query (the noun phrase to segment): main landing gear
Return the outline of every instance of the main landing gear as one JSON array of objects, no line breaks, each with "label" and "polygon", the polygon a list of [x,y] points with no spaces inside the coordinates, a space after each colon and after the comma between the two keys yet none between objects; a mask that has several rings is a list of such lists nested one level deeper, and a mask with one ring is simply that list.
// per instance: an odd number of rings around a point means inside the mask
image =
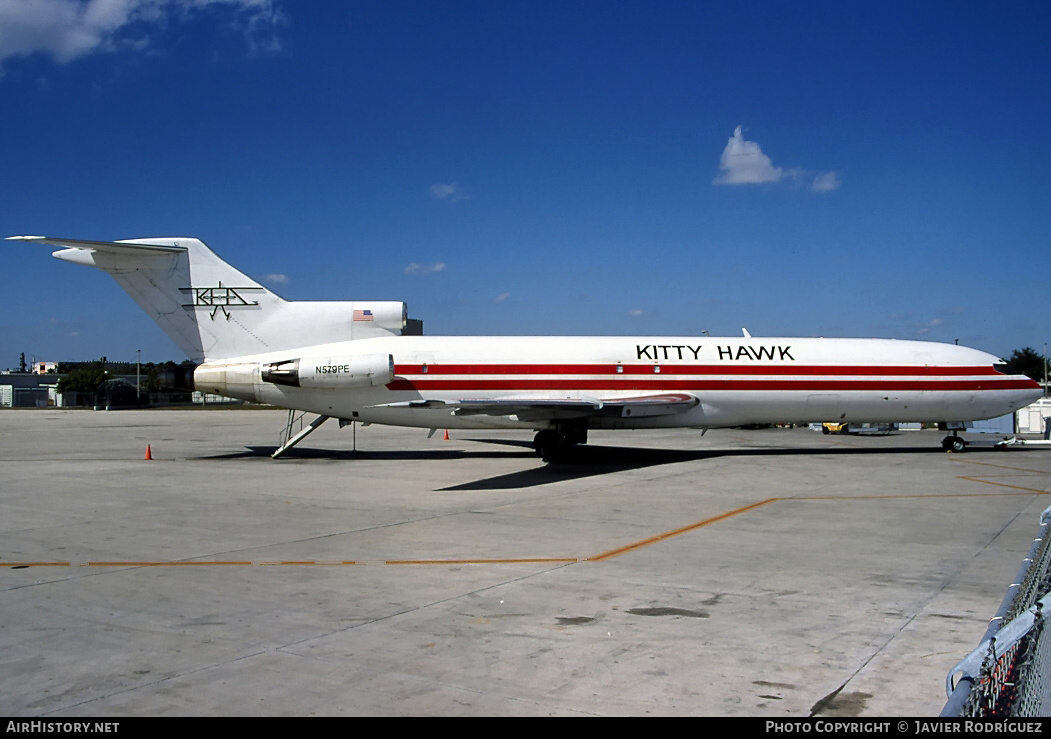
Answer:
[{"label": "main landing gear", "polygon": [[538,431],[533,441],[535,451],[541,455],[544,461],[550,463],[557,463],[566,461],[575,445],[587,443],[587,427],[584,423],[565,424],[558,424],[552,429]]}]

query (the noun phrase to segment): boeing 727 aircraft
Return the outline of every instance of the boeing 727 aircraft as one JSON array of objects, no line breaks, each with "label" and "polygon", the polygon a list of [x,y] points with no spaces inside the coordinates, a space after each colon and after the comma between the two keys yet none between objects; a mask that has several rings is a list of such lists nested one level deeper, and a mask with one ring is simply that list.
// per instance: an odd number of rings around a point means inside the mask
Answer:
[{"label": "boeing 727 aircraft", "polygon": [[[996,417],[1025,406],[1041,395],[1041,387],[1026,376],[1003,374],[996,356],[961,346],[905,340],[740,337],[431,337],[414,334],[403,302],[287,302],[224,261],[196,238],[159,238],[109,242],[16,235],[10,239],[60,246],[54,257],[107,272],[197,365],[191,379],[196,390],[317,414],[317,419],[274,451],[278,457],[327,419],[438,429],[530,429],[536,432],[534,445],[548,459],[557,458],[572,444],[585,443],[589,429],[702,428],[801,422],[937,422],[950,429],[962,422]],[[943,440],[944,448],[962,452],[966,442],[954,433]]]}]

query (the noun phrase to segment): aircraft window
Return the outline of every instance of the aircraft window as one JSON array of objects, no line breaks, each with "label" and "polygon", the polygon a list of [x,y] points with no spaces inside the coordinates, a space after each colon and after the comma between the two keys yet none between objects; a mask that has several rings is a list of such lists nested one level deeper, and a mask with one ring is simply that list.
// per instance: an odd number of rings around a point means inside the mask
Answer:
[{"label": "aircraft window", "polygon": [[994,370],[1002,374],[1007,374],[1007,366],[1006,362],[999,362],[993,364]]},{"label": "aircraft window", "polygon": [[661,370],[659,365],[655,365],[654,368],[654,372],[655,374],[659,374]]},{"label": "aircraft window", "polygon": [[616,367],[616,371],[619,375],[623,373],[623,366],[619,363]]},{"label": "aircraft window", "polygon": [[422,366],[422,373],[428,373],[428,366],[425,362]]}]

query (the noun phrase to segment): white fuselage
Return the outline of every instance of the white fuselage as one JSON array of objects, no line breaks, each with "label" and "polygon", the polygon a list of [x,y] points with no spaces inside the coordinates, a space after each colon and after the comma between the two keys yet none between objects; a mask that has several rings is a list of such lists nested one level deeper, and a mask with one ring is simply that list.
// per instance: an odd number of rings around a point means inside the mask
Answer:
[{"label": "white fuselage", "polygon": [[[1038,384],[1023,376],[1008,376],[994,369],[996,356],[959,346],[926,342],[876,339],[667,337],[460,337],[392,336],[328,344],[204,363],[194,376],[199,390],[356,421],[429,428],[549,428],[553,421],[523,420],[514,415],[455,415],[448,407],[423,407],[423,401],[518,399],[612,400],[656,393],[687,393],[700,401],[686,412],[637,418],[589,417],[589,428],[718,427],[750,424],[826,421],[877,422],[955,422],[995,417],[1025,406],[1041,394]],[[301,365],[342,367],[363,356],[393,357],[393,378],[373,387],[333,377],[329,383],[300,388],[262,380],[261,368],[271,363],[300,358]]]},{"label": "white fuselage", "polygon": [[1040,387],[1026,376],[1008,376],[994,369],[995,356],[964,347],[926,342],[871,339],[667,337],[435,337],[410,335],[406,305],[388,301],[286,301],[226,262],[196,238],[171,237],[107,242],[26,235],[12,239],[60,246],[56,258],[108,272],[195,362],[194,383],[199,390],[348,420],[430,428],[528,428],[555,432],[539,436],[541,442],[580,443],[589,428],[706,427],[817,421],[880,422],[959,422],[995,417],[1024,406],[1040,395]]}]

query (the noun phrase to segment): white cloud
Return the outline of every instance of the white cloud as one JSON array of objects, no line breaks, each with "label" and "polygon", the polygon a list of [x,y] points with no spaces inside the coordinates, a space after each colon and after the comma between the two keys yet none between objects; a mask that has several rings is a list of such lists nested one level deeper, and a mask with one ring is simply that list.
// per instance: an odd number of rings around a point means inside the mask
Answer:
[{"label": "white cloud", "polygon": [[835,170],[830,172],[823,173],[816,176],[813,181],[810,189],[815,192],[829,192],[837,189],[842,185]]},{"label": "white cloud", "polygon": [[758,143],[744,140],[742,127],[738,125],[735,129],[733,136],[729,139],[720,159],[720,174],[714,179],[713,184],[727,184],[731,185],[746,184],[777,183],[782,179],[783,170],[773,166],[771,159],[762,152]]},{"label": "white cloud", "polygon": [[408,275],[422,275],[431,274],[443,271],[447,267],[445,263],[439,262],[431,264],[422,264],[413,262],[406,266],[404,273]]},{"label": "white cloud", "polygon": [[505,292],[498,295],[494,298],[494,302],[501,303],[505,301],[512,294],[509,292]]},{"label": "white cloud", "polygon": [[283,285],[288,283],[288,279],[287,275],[278,273],[268,274],[263,276],[263,280],[271,284],[281,284]]},{"label": "white cloud", "polygon": [[165,27],[169,21],[180,21],[209,8],[225,11],[234,29],[243,33],[252,49],[275,48],[276,40],[272,29],[284,19],[270,0],[0,0],[0,61],[16,56],[45,52],[61,64],[91,53],[128,49],[142,50],[150,45],[150,36]]},{"label": "white cloud", "polygon": [[628,310],[628,315],[633,317],[637,317],[641,316],[646,315],[646,311],[639,309]]},{"label": "white cloud", "polygon": [[924,335],[942,326],[946,322],[940,318],[934,318],[916,330],[917,335]]},{"label": "white cloud", "polygon": [[805,178],[814,177],[808,189],[815,193],[830,192],[839,188],[841,183],[837,172],[833,171],[814,174],[804,169],[775,167],[770,157],[763,153],[758,143],[744,139],[742,126],[738,126],[729,140],[720,158],[720,172],[712,182],[716,185],[736,185],[790,183],[795,186],[802,186]]},{"label": "white cloud", "polygon": [[451,202],[457,202],[463,200],[470,199],[470,197],[459,184],[455,183],[436,183],[430,186],[430,194],[433,199]]}]

